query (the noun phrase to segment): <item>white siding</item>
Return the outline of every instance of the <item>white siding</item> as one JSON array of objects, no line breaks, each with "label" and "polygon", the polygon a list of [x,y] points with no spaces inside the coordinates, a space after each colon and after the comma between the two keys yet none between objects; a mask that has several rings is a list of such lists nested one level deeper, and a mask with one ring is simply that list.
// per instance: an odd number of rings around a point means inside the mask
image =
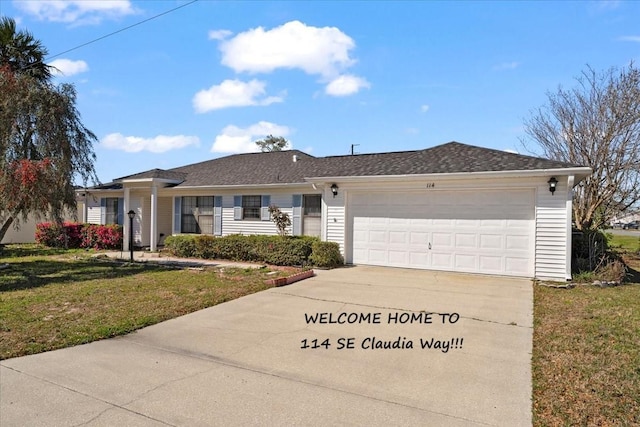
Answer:
[{"label": "white siding", "polygon": [[567,216],[566,205],[567,177],[560,177],[556,192],[552,195],[546,180],[541,179],[537,188],[536,215],[536,244],[535,267],[535,276],[540,279],[565,280],[571,277],[566,277],[567,263],[566,251],[568,250],[567,239],[571,237],[567,235]]},{"label": "white siding", "polygon": [[[234,220],[234,213],[233,211],[234,195],[224,195],[222,205],[222,235],[239,234],[250,235],[254,234],[277,235],[277,229],[275,225],[272,221],[251,220]],[[292,194],[276,194],[271,196],[270,204],[278,206],[282,212],[288,213],[291,219],[293,213],[292,204]],[[269,195],[269,192],[254,192],[253,195]],[[291,234],[290,226],[287,233]]]},{"label": "white siding", "polygon": [[89,195],[87,202],[87,223],[92,224],[101,224],[102,210],[100,202],[100,196],[95,196]]},{"label": "white siding", "polygon": [[334,198],[331,191],[328,187],[323,197],[326,204],[326,241],[339,243],[341,253],[346,257],[345,250],[345,215],[346,211],[345,206],[345,192],[339,190],[338,195]]}]

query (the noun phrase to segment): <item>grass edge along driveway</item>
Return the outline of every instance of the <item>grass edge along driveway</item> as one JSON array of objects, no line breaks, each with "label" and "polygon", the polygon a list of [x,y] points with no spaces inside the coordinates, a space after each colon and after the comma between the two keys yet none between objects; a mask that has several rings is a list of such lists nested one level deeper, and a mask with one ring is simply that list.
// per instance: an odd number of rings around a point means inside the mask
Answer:
[{"label": "grass edge along driveway", "polygon": [[19,247],[5,247],[0,263],[9,267],[0,270],[0,360],[62,348],[129,333],[137,329],[273,287],[264,281],[284,274],[268,275],[270,268],[225,268],[179,269],[165,267],[151,263],[127,263],[97,259],[84,252]]}]

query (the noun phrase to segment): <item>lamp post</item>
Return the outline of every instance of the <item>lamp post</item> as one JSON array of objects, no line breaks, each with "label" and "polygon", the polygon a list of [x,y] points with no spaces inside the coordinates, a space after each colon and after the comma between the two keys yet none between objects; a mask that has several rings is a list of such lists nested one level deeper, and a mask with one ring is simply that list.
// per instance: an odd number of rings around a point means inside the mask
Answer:
[{"label": "lamp post", "polygon": [[130,258],[130,262],[133,262],[133,220],[135,216],[135,211],[131,210],[127,213],[130,221],[129,228],[129,242]]}]

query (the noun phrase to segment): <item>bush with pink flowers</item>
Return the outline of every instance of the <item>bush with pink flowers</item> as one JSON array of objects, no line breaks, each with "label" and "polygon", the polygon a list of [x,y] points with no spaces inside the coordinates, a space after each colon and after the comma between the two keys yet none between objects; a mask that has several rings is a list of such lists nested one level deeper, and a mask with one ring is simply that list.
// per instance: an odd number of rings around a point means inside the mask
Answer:
[{"label": "bush with pink flowers", "polygon": [[83,248],[90,248],[99,250],[104,249],[112,249],[121,248],[122,244],[122,227],[118,225],[107,225],[85,224],[66,222],[61,226],[55,223],[47,222],[37,224],[35,238],[37,243],[50,247]]}]

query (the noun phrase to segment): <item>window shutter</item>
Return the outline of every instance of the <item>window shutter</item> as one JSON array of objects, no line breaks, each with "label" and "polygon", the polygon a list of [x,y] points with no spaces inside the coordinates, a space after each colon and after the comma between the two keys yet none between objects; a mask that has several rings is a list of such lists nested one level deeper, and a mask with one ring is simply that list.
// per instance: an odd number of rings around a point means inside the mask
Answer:
[{"label": "window shutter", "polygon": [[117,224],[122,226],[123,225],[124,215],[125,215],[124,210],[124,198],[118,198],[118,207]]},{"label": "window shutter", "polygon": [[293,204],[292,227],[292,231],[293,235],[302,235],[302,195],[293,195]]},{"label": "window shutter", "polygon": [[181,197],[174,197],[174,215],[173,234],[177,234],[181,233],[181,201],[182,201]]},{"label": "window shutter", "polygon": [[242,196],[234,196],[234,220],[242,220],[243,216],[242,203]]},{"label": "window shutter", "polygon": [[101,198],[101,204],[100,215],[101,213],[100,223],[101,225],[105,225],[106,221],[106,198]]},{"label": "window shutter", "polygon": [[270,219],[269,209],[270,201],[270,196],[268,195],[263,195],[261,199],[261,220],[264,221],[269,221]]},{"label": "window shutter", "polygon": [[214,216],[213,235],[222,235],[222,196],[214,196]]}]

